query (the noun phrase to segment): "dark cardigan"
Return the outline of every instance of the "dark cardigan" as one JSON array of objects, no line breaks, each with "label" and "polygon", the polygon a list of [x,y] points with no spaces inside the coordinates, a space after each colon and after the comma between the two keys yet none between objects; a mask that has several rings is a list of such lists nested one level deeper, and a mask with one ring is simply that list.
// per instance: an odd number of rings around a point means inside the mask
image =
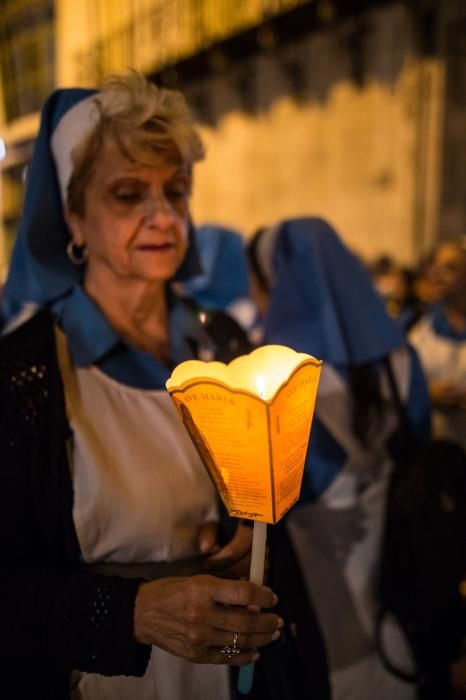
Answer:
[{"label": "dark cardigan", "polygon": [[10,676],[17,698],[68,698],[70,693],[70,674],[73,669],[110,675],[143,675],[150,655],[150,647],[136,642],[132,638],[134,599],[141,580],[92,575],[82,566],[79,546],[72,518],[72,486],[67,456],[67,442],[71,441],[71,433],[66,418],[63,387],[57,360],[52,316],[44,310],[12,333],[2,338],[0,344],[0,535],[1,568],[0,573],[0,617],[3,629],[0,662],[3,678]]}]

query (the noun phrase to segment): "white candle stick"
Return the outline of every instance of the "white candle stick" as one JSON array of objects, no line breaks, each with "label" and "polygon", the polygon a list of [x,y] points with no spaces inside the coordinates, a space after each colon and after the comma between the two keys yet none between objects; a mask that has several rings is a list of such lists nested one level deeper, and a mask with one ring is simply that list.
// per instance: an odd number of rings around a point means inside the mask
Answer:
[{"label": "white candle stick", "polygon": [[[266,550],[267,523],[259,521],[254,521],[250,571],[250,581],[261,586],[264,578],[265,554]],[[254,672],[254,662],[240,668],[237,689],[242,694],[249,694],[252,688]],[[259,608],[255,606],[250,606],[250,609],[258,610]]]},{"label": "white candle stick", "polygon": [[264,577],[265,553],[266,549],[267,523],[259,521],[254,521],[250,571],[250,581],[257,584],[262,585]]}]

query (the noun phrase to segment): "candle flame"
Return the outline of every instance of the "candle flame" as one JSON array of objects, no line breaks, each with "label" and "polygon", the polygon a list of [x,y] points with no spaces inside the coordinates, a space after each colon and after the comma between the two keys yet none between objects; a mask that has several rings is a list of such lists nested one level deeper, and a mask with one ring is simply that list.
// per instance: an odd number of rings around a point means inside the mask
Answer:
[{"label": "candle flame", "polygon": [[260,398],[265,398],[266,384],[265,377],[262,375],[257,375],[256,379],[256,383]]}]

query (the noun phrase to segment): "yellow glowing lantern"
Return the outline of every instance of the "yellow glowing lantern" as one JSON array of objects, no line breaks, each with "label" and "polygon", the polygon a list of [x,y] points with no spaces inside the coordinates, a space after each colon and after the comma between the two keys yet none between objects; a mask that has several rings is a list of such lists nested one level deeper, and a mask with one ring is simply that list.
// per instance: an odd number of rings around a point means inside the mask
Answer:
[{"label": "yellow glowing lantern", "polygon": [[[217,488],[230,515],[254,520],[250,580],[260,585],[263,580],[267,523],[275,524],[298,499],[314,410],[322,362],[309,355],[278,345],[268,345],[255,350],[248,355],[238,357],[227,365],[220,362],[187,361],[176,367],[166,385],[195,446]],[[254,663],[240,669],[238,690],[245,695],[251,690]]]},{"label": "yellow glowing lantern", "polygon": [[275,524],[298,499],[322,363],[309,355],[278,345],[269,345],[237,358],[227,365],[219,362],[187,361],[176,367],[166,386],[203,461],[216,485],[230,515]]}]

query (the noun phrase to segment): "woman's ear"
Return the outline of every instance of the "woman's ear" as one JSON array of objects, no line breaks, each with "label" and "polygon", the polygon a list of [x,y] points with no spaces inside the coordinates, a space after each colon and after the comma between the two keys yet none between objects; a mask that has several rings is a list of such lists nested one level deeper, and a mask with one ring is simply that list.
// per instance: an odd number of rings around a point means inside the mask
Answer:
[{"label": "woman's ear", "polygon": [[67,225],[70,231],[72,240],[76,246],[81,246],[85,245],[84,235],[82,229],[82,221],[80,217],[66,208],[64,210],[64,218]]}]

